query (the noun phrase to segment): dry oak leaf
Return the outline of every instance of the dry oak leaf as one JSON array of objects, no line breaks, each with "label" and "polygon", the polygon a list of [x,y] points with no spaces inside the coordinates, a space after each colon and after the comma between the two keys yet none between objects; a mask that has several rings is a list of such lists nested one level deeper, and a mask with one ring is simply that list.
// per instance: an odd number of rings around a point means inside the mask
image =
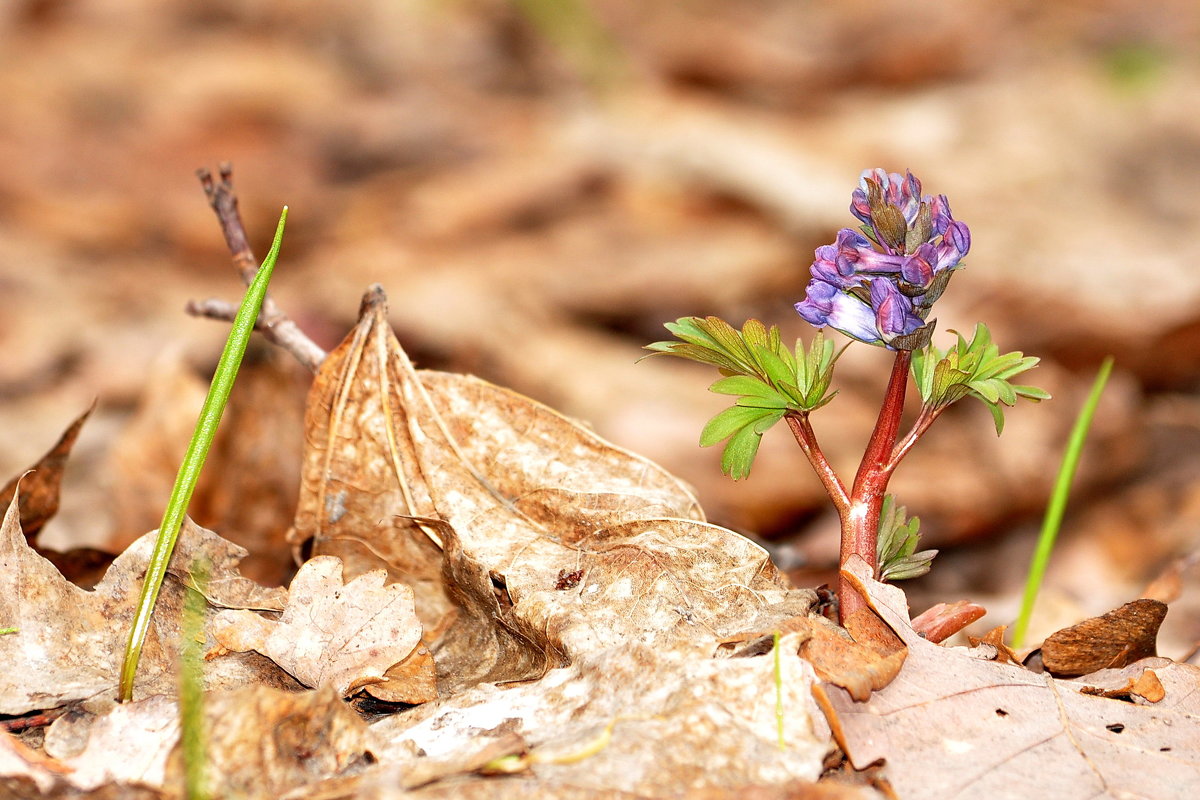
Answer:
[{"label": "dry oak leaf", "polygon": [[[28,545],[20,527],[17,498],[13,498],[0,526],[0,626],[17,628],[17,632],[0,637],[0,714],[23,714],[34,710],[54,708],[69,702],[115,694],[122,655],[155,534],[145,534],[115,560],[93,591],[84,590],[66,580],[55,567]],[[267,590],[238,575],[236,565],[247,551],[186,519],[180,534],[143,651],[136,688],[137,696],[175,691],[179,626],[185,583],[191,582],[185,567],[198,558],[208,562],[212,583],[207,593],[220,596],[228,606],[242,600],[257,608],[278,608],[282,590]],[[251,681],[273,681],[260,665],[240,658],[226,659],[206,675],[206,688],[231,687]]]},{"label": "dry oak leaf", "polygon": [[222,647],[236,651],[256,650],[273,661],[303,684],[313,688],[331,686],[344,696],[366,685],[380,681],[389,668],[408,657],[421,640],[421,625],[415,613],[412,589],[402,584],[383,585],[387,577],[383,569],[367,573],[344,585],[341,559],[320,555],[303,564],[290,585],[288,601],[279,620],[270,620],[250,611],[223,611],[213,619],[212,634]]},{"label": "dry oak leaf", "polygon": [[1058,631],[1046,638],[1041,647],[1041,657],[1047,671],[1059,677],[1075,677],[1107,668],[1119,668],[1147,657],[1155,656],[1157,633],[1167,613],[1167,605],[1155,599],[1138,599],[1097,617],[1088,619]]},{"label": "dry oak leaf", "polygon": [[[529,600],[553,594],[552,609],[563,609],[569,597],[598,602],[616,595],[629,607],[642,595],[627,579],[631,566],[661,561],[658,549],[677,551],[676,539],[697,555],[685,565],[672,553],[663,583],[672,583],[681,570],[698,572],[712,550],[717,561],[727,560],[725,548],[712,548],[712,537],[734,535],[719,529],[699,531],[703,514],[689,489],[658,465],[605,441],[584,426],[527,397],[467,375],[415,370],[387,322],[385,292],[376,285],[364,297],[358,324],[322,364],[315,377],[306,408],[305,463],[295,525],[297,540],[312,539],[314,554],[341,556],[348,577],[385,566],[391,578],[411,586],[437,662],[439,686],[451,691],[483,681],[530,680],[563,661],[564,643],[547,641],[544,613],[529,609]],[[600,570],[581,591],[554,591],[560,571],[590,570],[589,556],[613,566],[613,582]],[[665,609],[666,625],[676,627],[695,611],[686,602],[674,601]],[[706,577],[701,584],[727,595],[750,592],[722,584],[737,582]],[[596,632],[615,637],[613,625],[595,625]],[[575,613],[553,621],[583,621]],[[749,570],[742,582],[751,581],[761,570]],[[754,564],[767,560],[759,549]],[[374,695],[388,684],[367,688]],[[623,613],[609,602],[611,616]]]},{"label": "dry oak leaf", "polygon": [[[313,691],[289,691],[258,685],[206,694],[204,709],[207,729],[205,759],[209,796],[261,800],[277,798],[289,791],[300,791],[299,797],[317,797],[321,782],[358,776],[367,762],[370,736],[365,723],[331,688]],[[55,721],[46,732],[44,754],[22,748],[16,739],[0,732],[0,797],[11,797],[4,791],[32,783],[44,798],[75,798],[106,790],[117,798],[146,796],[175,800],[183,783],[178,702],[166,696],[158,695],[108,708],[102,715],[76,711]]]},{"label": "dry oak leaf", "polygon": [[95,402],[68,426],[54,446],[29,468],[10,480],[0,491],[0,506],[7,506],[19,490],[21,514],[21,525],[29,542],[33,545],[43,525],[57,513],[62,479],[69,455],[82,427],[95,408]]},{"label": "dry oak leaf", "polygon": [[[801,614],[813,603],[813,593],[791,588],[761,547],[734,532],[707,523],[691,491],[661,467],[606,442],[585,427],[519,394],[469,376],[415,371],[387,323],[381,289],[366,296],[358,325],[322,365],[309,400],[305,473],[295,530],[322,554],[334,548],[358,559],[347,575],[375,560],[413,584],[427,621],[458,614],[443,636],[430,635],[444,699],[378,722],[385,787],[474,769],[482,753],[520,738],[540,756],[535,770],[550,797],[567,785],[587,788],[604,797],[628,790],[646,796],[676,796],[682,789],[791,784],[817,779],[832,744],[825,721],[812,699],[813,667],[797,654],[798,636],[781,646],[784,749],[779,743],[773,658],[758,656],[724,657],[721,641],[771,618]],[[455,792],[477,783],[493,790],[504,778],[455,778]]]},{"label": "dry oak leaf", "polygon": [[[1123,670],[1105,670],[1075,681],[1060,680],[1015,666],[977,658],[962,648],[944,648],[924,640],[910,628],[903,591],[874,581],[866,564],[859,559],[843,570],[910,649],[898,679],[863,703],[854,702],[842,689],[827,687],[831,726],[854,766],[861,769],[882,758],[886,763],[885,776],[905,800],[960,797],[1145,798],[1196,797],[1200,791],[1200,669],[1162,659],[1146,659]],[[1164,700],[1151,706],[1084,694],[1084,686],[1120,687],[1146,667],[1153,667],[1165,689]]]}]

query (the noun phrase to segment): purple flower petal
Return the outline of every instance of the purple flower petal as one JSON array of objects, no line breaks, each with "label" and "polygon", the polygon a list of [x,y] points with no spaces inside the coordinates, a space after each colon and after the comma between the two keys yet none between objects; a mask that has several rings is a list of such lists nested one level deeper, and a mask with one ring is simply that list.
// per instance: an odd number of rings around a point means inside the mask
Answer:
[{"label": "purple flower petal", "polygon": [[960,221],[951,221],[948,226],[945,233],[945,239],[951,242],[952,246],[959,252],[959,258],[966,255],[970,248],[971,241],[969,229],[966,224]]},{"label": "purple flower petal", "polygon": [[875,314],[870,307],[851,295],[839,291],[837,287],[819,280],[811,280],[807,288],[805,300],[795,305],[797,312],[808,322],[818,328],[828,325],[852,338],[869,343],[879,342],[879,335],[875,323]]},{"label": "purple flower petal", "polygon": [[930,262],[930,258],[937,259],[937,250],[927,243],[918,248],[916,253],[905,259],[900,275],[906,282],[915,286],[926,287],[932,279],[935,272],[935,266]]},{"label": "purple flower petal", "polygon": [[902,294],[893,282],[882,279],[876,279],[871,282],[871,305],[875,313],[875,322],[879,336],[885,341],[889,341],[894,337],[911,333],[923,324],[921,318],[912,313],[912,302]]}]

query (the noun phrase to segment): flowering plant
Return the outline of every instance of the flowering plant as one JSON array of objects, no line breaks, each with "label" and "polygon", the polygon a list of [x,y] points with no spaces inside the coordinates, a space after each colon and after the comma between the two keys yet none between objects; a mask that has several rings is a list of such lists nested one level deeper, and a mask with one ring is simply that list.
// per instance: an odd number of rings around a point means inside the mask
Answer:
[{"label": "flowering plant", "polygon": [[[918,178],[877,169],[864,171],[849,208],[862,227],[839,230],[834,243],[817,248],[804,300],[794,305],[799,315],[819,330],[807,349],[800,340],[792,348],[783,343],[778,329],[751,318],[739,331],[718,317],[685,317],[665,326],[677,339],[649,344],[647,350],[714,365],[724,376],[709,389],[736,397],[733,406],[717,414],[702,430],[700,444],[706,447],[726,440],[721,469],[736,480],[748,476],[763,433],[782,419],[786,422],[836,508],[841,522],[840,565],[858,554],[884,579],[910,578],[926,573],[936,551],[917,552],[918,519],[905,520],[905,512],[885,491],[893,471],[946,407],[969,395],[983,402],[991,411],[998,435],[1004,427],[1003,406],[1014,406],[1019,396],[1036,402],[1050,396],[1039,388],[1011,383],[1009,379],[1036,366],[1038,359],[1018,352],[1000,353],[982,322],[969,340],[956,332],[956,344],[944,352],[931,343],[936,321],[927,317],[971,247],[969,228],[953,218],[945,196],[922,195]],[[830,466],[819,445],[808,416],[834,398],[829,386],[839,352],[820,330],[828,326],[852,339],[897,353],[875,427],[849,489]],[[921,411],[901,438],[900,423],[910,375],[922,399]],[[865,600],[843,579],[837,590],[842,619],[865,608]]]}]

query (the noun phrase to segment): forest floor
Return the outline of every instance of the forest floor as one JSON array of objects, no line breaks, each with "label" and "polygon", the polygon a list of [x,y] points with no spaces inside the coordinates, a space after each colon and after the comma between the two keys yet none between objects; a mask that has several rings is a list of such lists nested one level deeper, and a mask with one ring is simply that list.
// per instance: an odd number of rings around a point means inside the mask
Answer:
[{"label": "forest floor", "polygon": [[[910,169],[972,229],[967,266],[937,305],[939,337],[987,321],[999,345],[1043,359],[1028,378],[1054,399],[1012,409],[999,439],[982,407],[953,407],[900,467],[890,487],[940,553],[929,575],[903,584],[911,612],[966,598],[989,610],[968,634],[1012,623],[1043,511],[1070,427],[1104,355],[1116,357],[1031,628],[1031,642],[1142,597],[1169,600],[1153,668],[1167,692],[1159,708],[1194,726],[1198,712],[1180,704],[1200,633],[1200,253],[1200,205],[1189,202],[1200,173],[1200,13],[1189,3],[1009,6],[851,2],[820,6],[772,0],[738,3],[370,2],[297,11],[289,4],[29,1],[0,9],[0,162],[0,484],[28,469],[94,401],[62,476],[61,506],[35,540],[46,552],[90,548],[89,561],[55,562],[90,594],[76,594],[12,540],[0,585],[33,590],[44,635],[93,640],[61,654],[64,671],[6,679],[0,713],[15,718],[70,707],[79,720],[22,728],[21,750],[0,752],[0,769],[20,790],[57,796],[177,795],[178,738],[138,739],[129,730],[162,730],[174,713],[170,646],[182,623],[187,579],[174,577],[139,711],[119,724],[103,701],[150,532],[157,523],[229,325],[186,313],[187,301],[236,301],[243,289],[194,172],[229,160],[253,250],[263,255],[281,205],[292,215],[271,294],[316,344],[344,358],[366,339],[415,362],[390,378],[409,393],[405,425],[448,415],[446,450],[470,440],[511,491],[547,488],[528,463],[567,464],[564,493],[583,492],[579,474],[637,501],[608,520],[639,545],[531,540],[503,525],[486,536],[406,523],[366,548],[390,567],[392,545],[424,565],[409,576],[417,611],[372,636],[409,649],[375,654],[385,670],[404,659],[412,682],[343,703],[380,666],[288,658],[245,614],[285,624],[289,597],[323,597],[337,576],[310,574],[299,591],[292,543],[314,535],[318,552],[343,558],[346,581],[380,565],[315,522],[332,502],[313,471],[339,433],[310,398],[360,397],[387,371],[317,375],[261,340],[253,345],[190,512],[197,526],[180,541],[220,566],[238,598],[211,593],[202,616],[213,656],[211,715],[257,704],[261,725],[309,715],[330,741],[303,781],[293,762],[253,790],[276,797],[388,796],[389,791],[442,796],[592,796],[780,792],[828,773],[817,796],[871,796],[890,783],[932,798],[993,784],[1019,788],[1065,757],[1052,747],[993,769],[944,766],[945,784],[926,774],[956,743],[903,739],[914,726],[950,730],[973,713],[934,702],[949,672],[988,688],[1009,680],[992,659],[947,667],[948,650],[907,636],[904,599],[865,581],[923,678],[883,696],[896,727],[855,744],[853,689],[829,690],[823,710],[810,689],[842,673],[821,653],[770,664],[760,633],[781,630],[793,656],[827,633],[803,614],[811,589],[837,580],[837,518],[790,436],[772,430],[747,481],[722,476],[719,448],[698,448],[699,430],[728,400],[707,392],[712,370],[664,358],[636,363],[666,322],[691,314],[767,321],[792,339],[812,331],[796,314],[815,249],[851,223],[848,200],[863,168]],[[852,473],[875,418],[888,368],[883,351],[850,348],[834,379],[842,394],[813,420],[834,467]],[[437,499],[473,483],[417,441],[410,451],[358,449],[345,465],[359,489],[381,460],[408,464],[406,506],[382,488],[347,517],[372,526],[397,514],[453,516]],[[1102,764],[1077,731],[1116,725],[1045,677],[1022,678],[986,711],[992,724],[1023,702],[1062,710],[1060,729],[1014,733],[1013,754],[1044,736]],[[214,773],[236,787],[276,767],[221,761],[267,728],[248,726],[211,745]],[[1195,768],[1196,752],[1129,717],[1131,748]],[[588,603],[587,589],[627,579],[657,604]],[[883,770],[830,784],[830,764],[847,748],[856,767],[889,758]],[[149,754],[139,773],[106,773],[116,740]],[[390,588],[358,584],[370,621],[392,614]],[[773,685],[782,676],[788,751],[775,759]],[[461,778],[512,756],[524,756],[517,777]],[[380,410],[364,398],[345,413],[377,432]],[[583,512],[557,495],[538,508],[560,522]],[[436,668],[409,656],[451,631]],[[0,636],[7,658],[33,658],[16,633]],[[670,742],[653,770],[635,755],[650,742]],[[448,583],[429,545],[460,559]],[[1151,701],[1137,692],[1124,701],[1083,697],[1144,710]],[[637,526],[666,515],[683,527],[652,531]],[[1099,775],[1084,768],[1063,778],[1069,790]],[[989,726],[958,741],[1005,741]],[[374,283],[387,293],[363,311],[359,301]],[[826,715],[847,720],[836,750]],[[1091,684],[1114,690],[1145,670]],[[741,723],[712,707],[753,708]]]}]

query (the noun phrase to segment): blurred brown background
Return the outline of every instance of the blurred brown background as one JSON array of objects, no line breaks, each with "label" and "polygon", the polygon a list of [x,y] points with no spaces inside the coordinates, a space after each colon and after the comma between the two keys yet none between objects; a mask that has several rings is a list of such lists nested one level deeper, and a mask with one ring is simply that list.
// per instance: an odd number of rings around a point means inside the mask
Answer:
[{"label": "blurred brown background", "polygon": [[[661,323],[689,313],[758,318],[808,336],[791,305],[801,298],[813,249],[853,222],[845,209],[862,168],[913,169],[931,193],[945,193],[974,236],[967,267],[938,305],[939,331],[988,321],[1000,345],[1045,359],[1029,380],[1054,392],[1053,402],[1018,407],[998,440],[983,407],[956,406],[911,455],[891,486],[943,553],[931,576],[913,584],[913,606],[967,595],[991,606],[990,624],[1008,622],[1067,431],[1103,354],[1117,357],[1040,610],[1043,629],[1130,600],[1167,567],[1200,547],[1200,236],[1200,50],[1200,12],[1192,2],[879,2],[547,0],[365,0],[355,3],[10,0],[0,10],[0,479],[32,463],[94,396],[100,400],[68,471],[62,515],[47,527],[47,544],[119,547],[155,525],[227,326],[184,315],[187,299],[239,298],[240,287],[193,170],[231,160],[245,220],[260,257],[284,202],[292,211],[273,296],[322,346],[334,346],[353,321],[361,292],[374,281],[388,288],[396,332],[421,366],[472,372],[548,403],[693,482],[712,520],[771,542],[800,581],[827,581],[836,546],[835,522],[800,453],[782,427],[768,435],[751,480],[736,485],[719,474],[719,452],[695,447],[701,424],[724,404],[704,389],[715,376],[701,367],[664,359],[635,364],[643,344],[663,337]],[[253,351],[194,515],[256,551],[264,579],[284,577],[279,545],[293,504],[306,371],[263,345]],[[886,376],[887,354],[856,346],[837,373],[844,394],[813,421],[836,466],[853,471]],[[1168,619],[1169,641],[1177,650],[1200,638],[1199,603],[1184,571],[1184,594]]]}]

